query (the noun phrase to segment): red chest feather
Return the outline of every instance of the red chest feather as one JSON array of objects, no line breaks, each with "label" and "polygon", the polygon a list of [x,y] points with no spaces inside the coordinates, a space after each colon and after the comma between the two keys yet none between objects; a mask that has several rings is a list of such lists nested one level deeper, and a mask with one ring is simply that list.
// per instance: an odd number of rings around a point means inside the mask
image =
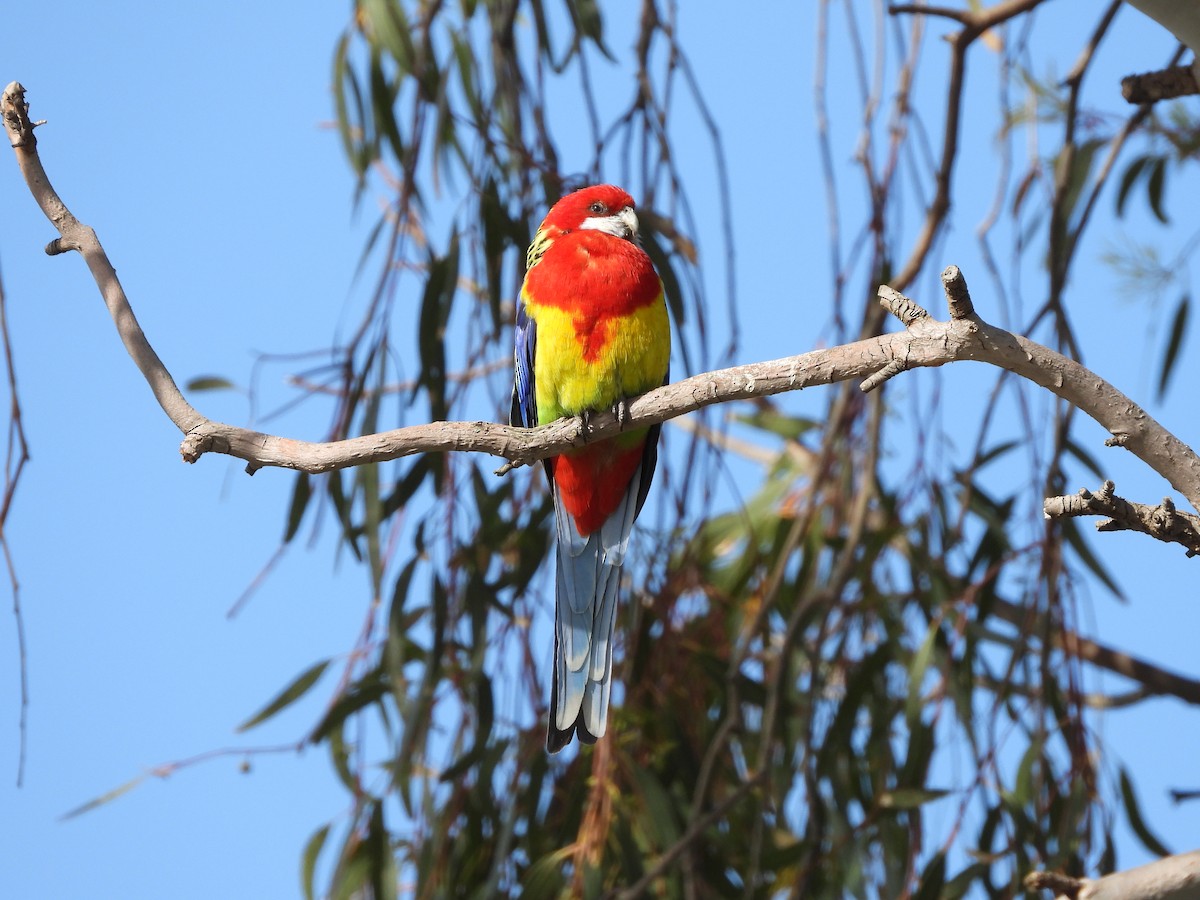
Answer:
[{"label": "red chest feather", "polygon": [[600,232],[586,230],[557,236],[537,264],[526,273],[527,290],[536,303],[579,313],[581,323],[626,315],[655,301],[659,295],[660,283],[649,257],[634,243]]},{"label": "red chest feather", "polygon": [[580,534],[585,536],[599,529],[621,502],[642,458],[643,441],[627,449],[614,447],[612,442],[607,441],[583,449],[574,453],[553,458],[553,476],[566,510],[573,518]]}]

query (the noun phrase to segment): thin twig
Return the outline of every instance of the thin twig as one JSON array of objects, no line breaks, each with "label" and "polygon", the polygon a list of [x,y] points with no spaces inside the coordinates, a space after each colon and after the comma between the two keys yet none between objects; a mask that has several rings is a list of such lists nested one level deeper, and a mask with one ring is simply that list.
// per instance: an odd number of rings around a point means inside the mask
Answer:
[{"label": "thin twig", "polygon": [[9,419],[4,474],[4,489],[0,505],[0,544],[9,576],[17,642],[20,683],[19,744],[16,784],[19,788],[23,783],[27,752],[27,726],[29,702],[28,661],[24,619],[20,598],[20,585],[7,536],[7,524],[13,501],[23,470],[30,457],[23,425],[13,352],[9,330],[6,300],[2,281],[0,281],[0,340],[3,346],[5,367],[9,389]]},{"label": "thin twig", "polygon": [[1122,79],[1121,85],[1122,97],[1131,104],[1153,103],[1161,100],[1200,93],[1200,87],[1192,66],[1182,65],[1160,70],[1128,76]]},{"label": "thin twig", "polygon": [[37,153],[34,125],[29,116],[24,87],[15,81],[6,86],[0,98],[0,115],[27,185],[40,208],[61,235],[46,248],[48,254],[57,255],[74,249],[82,255],[103,297],[124,344],[166,414],[185,434],[206,420],[183,397],[169,372],[149,343],[137,320],[113,267],[92,228],[79,222],[53,188]]},{"label": "thin twig", "polygon": [[1043,0],[1007,0],[989,7],[973,11],[911,5],[901,5],[890,7],[892,14],[907,13],[944,15],[961,22],[964,27],[950,38],[951,52],[950,70],[947,82],[944,138],[941,158],[936,176],[935,196],[926,211],[925,218],[907,261],[891,282],[899,290],[904,290],[921,270],[950,209],[951,184],[957,153],[967,52],[972,42],[988,30],[1036,7]]}]

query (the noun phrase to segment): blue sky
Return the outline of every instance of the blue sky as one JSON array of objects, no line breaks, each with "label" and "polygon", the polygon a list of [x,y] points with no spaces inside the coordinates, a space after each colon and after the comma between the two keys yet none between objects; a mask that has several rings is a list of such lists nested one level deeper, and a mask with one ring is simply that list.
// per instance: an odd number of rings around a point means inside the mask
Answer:
[{"label": "blue sky", "polygon": [[[225,614],[279,545],[292,477],[272,470],[247,479],[237,464],[212,456],[189,468],[177,456],[178,437],[126,356],[80,259],[41,254],[52,234],[8,158],[0,166],[0,256],[32,456],[9,524],[28,636],[31,698],[26,786],[15,789],[18,686],[12,617],[0,616],[0,895],[27,897],[253,897],[297,895],[300,850],[309,833],[344,810],[344,798],[321,751],[253,756],[248,775],[236,753],[146,783],[101,809],[64,823],[62,813],[157,766],[220,748],[293,744],[320,712],[315,696],[245,737],[232,730],[313,660],[346,652],[361,627],[367,575],[352,565],[337,566],[329,543],[293,548],[236,619]],[[22,5],[7,10],[3,83],[17,78],[27,86],[49,175],[78,216],[98,230],[152,343],[179,381],[214,372],[246,382],[257,353],[326,348],[364,293],[352,280],[374,209],[352,210],[353,181],[331,121],[330,56],[349,4],[315,4],[286,11],[223,1],[162,12],[133,3]],[[680,30],[714,115],[723,127],[732,181],[745,362],[808,350],[823,334],[829,280],[821,180],[811,122],[812,21],[799,5],[767,4],[752,17],[684,9]],[[1170,232],[1139,214],[1091,232],[1071,292],[1086,360],[1193,445],[1194,403],[1179,386],[1162,406],[1152,402],[1157,345],[1146,343],[1145,309],[1119,294],[1099,255],[1125,240],[1180,242],[1197,227],[1195,210],[1175,202]],[[1121,606],[1101,588],[1085,587],[1088,633],[1196,676],[1195,560],[1139,536],[1113,535],[1092,543],[1124,584],[1131,602]],[[1198,833],[1196,806],[1171,807],[1167,788],[1194,787],[1198,716],[1174,701],[1160,700],[1098,720],[1111,748],[1132,768],[1153,828],[1179,850]],[[964,268],[985,318],[990,308],[973,231],[991,200],[994,134],[994,66],[973,66],[954,226],[930,272],[953,261]],[[1132,10],[1124,10],[1089,87],[1090,96],[1113,90],[1120,74],[1159,66],[1173,42]],[[937,384],[948,397],[948,419],[979,414],[973,402],[987,375],[963,365],[940,373],[910,373],[894,384],[892,403]],[[1128,497],[1153,503],[1168,487],[1121,451],[1104,451],[1098,426],[1078,430]],[[235,423],[248,421],[245,396],[222,392],[193,398],[205,415]],[[946,58],[934,23],[918,91],[928,99],[942,90]],[[303,410],[269,425],[293,436],[318,437],[324,423],[320,410]],[[712,159],[699,135],[680,154],[685,173],[703,180]],[[701,249],[720,249],[715,197],[700,200]],[[854,132],[838,132],[839,177],[852,204]],[[285,398],[286,363],[263,370],[265,397]],[[942,315],[934,279],[925,278],[910,292]],[[1071,12],[1051,3],[1052,34],[1071,34]],[[788,408],[819,413],[824,398],[808,391]],[[1037,303],[1039,274],[1026,275],[1027,310]],[[1122,863],[1146,858],[1126,838]],[[1118,688],[1117,679],[1092,677],[1090,688]],[[1059,72],[1071,64],[1081,35],[1064,52]],[[621,53],[629,42],[618,32],[609,43]],[[625,77],[601,66],[600,81]],[[1187,350],[1180,373],[1197,359]]]}]

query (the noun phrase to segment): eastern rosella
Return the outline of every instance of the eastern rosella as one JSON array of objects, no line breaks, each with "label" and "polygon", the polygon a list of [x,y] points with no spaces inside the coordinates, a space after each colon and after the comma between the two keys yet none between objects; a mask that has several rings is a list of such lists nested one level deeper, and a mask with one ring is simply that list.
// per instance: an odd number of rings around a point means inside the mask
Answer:
[{"label": "eastern rosella", "polygon": [[[660,279],[638,240],[638,222],[631,196],[616,186],[602,185],[581,189],[559,200],[544,218],[527,253],[527,271],[517,306],[512,424],[530,427],[549,423],[561,417],[615,408],[621,401],[666,383],[670,356],[670,328]],[[611,682],[613,633],[619,580],[632,526],[646,498],[656,464],[659,426],[635,430],[544,460],[554,497],[557,530],[555,651],[547,747],[553,753],[563,748],[574,734],[589,744],[605,734]]]}]

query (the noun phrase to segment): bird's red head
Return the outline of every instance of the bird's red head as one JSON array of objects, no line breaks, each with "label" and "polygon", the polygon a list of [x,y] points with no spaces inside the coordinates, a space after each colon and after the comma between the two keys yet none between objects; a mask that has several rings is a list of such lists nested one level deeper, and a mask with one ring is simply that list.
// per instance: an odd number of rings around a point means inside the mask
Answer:
[{"label": "bird's red head", "polygon": [[543,221],[542,228],[549,227],[564,233],[582,229],[595,229],[629,239],[636,237],[637,225],[633,199],[627,192],[613,185],[604,184],[586,187],[565,196],[555,203]]}]

